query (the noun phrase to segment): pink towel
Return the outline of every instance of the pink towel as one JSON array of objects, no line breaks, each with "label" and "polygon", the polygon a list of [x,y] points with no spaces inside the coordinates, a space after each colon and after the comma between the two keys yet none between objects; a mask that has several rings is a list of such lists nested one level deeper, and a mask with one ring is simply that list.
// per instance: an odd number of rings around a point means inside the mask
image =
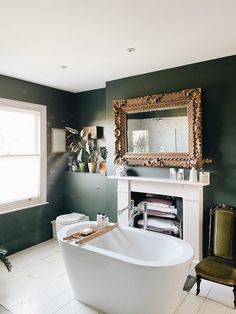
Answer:
[{"label": "pink towel", "polygon": [[156,203],[160,205],[162,204],[164,206],[171,206],[173,204],[172,200],[159,197],[155,196],[154,196],[150,194],[148,195],[147,193],[145,201],[152,203]]}]

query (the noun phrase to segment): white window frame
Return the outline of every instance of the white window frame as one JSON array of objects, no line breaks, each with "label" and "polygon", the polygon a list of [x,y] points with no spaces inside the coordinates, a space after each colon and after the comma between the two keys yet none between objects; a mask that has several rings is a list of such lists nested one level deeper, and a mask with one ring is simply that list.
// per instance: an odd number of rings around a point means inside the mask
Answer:
[{"label": "white window frame", "polygon": [[8,107],[18,109],[35,111],[40,114],[40,185],[39,198],[31,199],[9,203],[5,205],[0,205],[0,214],[2,214],[27,208],[43,205],[48,203],[47,200],[47,108],[45,105],[41,105],[32,103],[25,102],[3,98],[0,98],[0,107]]}]

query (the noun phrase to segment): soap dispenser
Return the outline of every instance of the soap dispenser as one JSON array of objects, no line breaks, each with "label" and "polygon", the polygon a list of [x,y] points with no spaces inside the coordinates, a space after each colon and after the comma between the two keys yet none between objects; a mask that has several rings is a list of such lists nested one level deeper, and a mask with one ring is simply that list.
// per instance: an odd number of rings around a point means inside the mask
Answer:
[{"label": "soap dispenser", "polygon": [[97,225],[98,229],[102,229],[102,215],[99,211],[97,214]]}]

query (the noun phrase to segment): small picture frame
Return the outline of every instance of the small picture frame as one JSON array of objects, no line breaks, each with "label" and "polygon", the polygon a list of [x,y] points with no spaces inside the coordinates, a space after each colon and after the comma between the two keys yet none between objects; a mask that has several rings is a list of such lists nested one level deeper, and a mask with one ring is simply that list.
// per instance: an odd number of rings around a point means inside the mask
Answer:
[{"label": "small picture frame", "polygon": [[64,129],[57,128],[53,128],[51,129],[51,133],[52,143],[51,141],[52,147],[52,153],[62,153],[66,152],[66,130]]},{"label": "small picture frame", "polygon": [[90,133],[90,138],[93,139],[98,139],[103,137],[103,127],[97,126],[88,126],[83,128],[84,132],[84,136],[85,135],[88,133]]}]

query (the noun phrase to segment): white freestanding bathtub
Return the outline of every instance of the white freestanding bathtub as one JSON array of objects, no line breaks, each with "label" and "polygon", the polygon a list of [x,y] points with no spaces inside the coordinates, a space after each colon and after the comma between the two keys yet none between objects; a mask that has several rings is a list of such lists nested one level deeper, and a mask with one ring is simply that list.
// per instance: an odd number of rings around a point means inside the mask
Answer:
[{"label": "white freestanding bathtub", "polygon": [[189,244],[182,240],[170,236],[134,228],[123,226],[117,228],[82,245],[76,245],[74,240],[68,241],[63,241],[63,237],[86,227],[97,224],[94,222],[81,222],[72,227],[68,226],[60,230],[58,234],[58,238],[67,271],[75,297],[82,302],[108,314],[173,314],[179,303],[180,296],[184,285],[193,256],[193,251]]}]

